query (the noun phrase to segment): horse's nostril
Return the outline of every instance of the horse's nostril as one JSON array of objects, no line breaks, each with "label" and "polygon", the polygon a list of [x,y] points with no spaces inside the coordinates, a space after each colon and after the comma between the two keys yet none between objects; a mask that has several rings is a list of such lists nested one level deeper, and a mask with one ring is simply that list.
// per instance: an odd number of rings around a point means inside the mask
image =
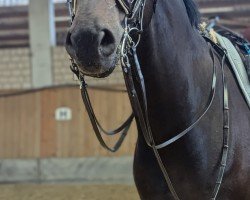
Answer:
[{"label": "horse's nostril", "polygon": [[109,30],[105,30],[101,31],[103,32],[103,37],[100,44],[102,46],[107,46],[114,43],[114,38],[112,34]]},{"label": "horse's nostril", "polygon": [[115,40],[113,35],[109,30],[105,29],[101,31],[100,36],[100,42],[99,49],[101,54],[105,56],[109,56],[110,55],[114,52],[115,48]]}]

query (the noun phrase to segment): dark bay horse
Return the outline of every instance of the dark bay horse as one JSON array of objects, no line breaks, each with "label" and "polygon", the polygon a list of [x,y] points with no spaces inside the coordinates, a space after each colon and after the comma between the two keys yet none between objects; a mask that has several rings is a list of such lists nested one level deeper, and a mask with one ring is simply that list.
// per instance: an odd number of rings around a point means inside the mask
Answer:
[{"label": "dark bay horse", "polygon": [[[158,0],[155,7],[153,0],[148,0],[145,7],[143,24],[145,28],[137,49],[147,92],[149,120],[156,143],[160,143],[180,132],[189,126],[205,106],[209,97],[213,68],[213,61],[209,52],[209,47],[198,31],[199,15],[197,8],[192,0]],[[208,112],[196,127],[181,139],[160,151],[160,155],[180,199],[197,200],[210,199],[218,175],[223,139],[223,90],[221,65],[219,56],[214,60],[218,71],[215,98],[211,107]],[[66,49],[83,73],[95,77],[103,77],[109,75],[115,67],[119,59],[119,47],[124,31],[124,12],[120,5],[114,0],[78,0],[76,7],[76,14],[72,25],[69,31],[66,44]],[[230,126],[229,152],[223,182],[217,199],[226,200],[250,200],[250,111],[241,93],[230,68],[226,65],[225,73],[229,88]],[[141,199],[158,200],[173,199],[158,165],[152,150],[145,142],[140,125],[137,119],[138,129],[138,137],[134,160],[134,178]],[[128,4],[134,1],[128,0]]]}]

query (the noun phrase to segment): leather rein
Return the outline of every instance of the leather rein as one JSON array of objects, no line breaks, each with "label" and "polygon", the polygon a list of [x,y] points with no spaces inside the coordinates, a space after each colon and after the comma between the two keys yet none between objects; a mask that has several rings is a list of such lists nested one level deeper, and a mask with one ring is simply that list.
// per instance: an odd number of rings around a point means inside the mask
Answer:
[{"label": "leather rein", "polygon": [[[223,140],[222,153],[218,175],[211,199],[211,200],[215,200],[219,191],[225,171],[229,146],[229,105],[227,84],[224,71],[224,68],[227,51],[216,44],[205,34],[202,35],[210,47],[210,53],[213,63],[213,72],[210,95],[205,107],[202,111],[197,119],[187,128],[172,138],[160,144],[156,144],[152,131],[149,119],[148,110],[146,89],[144,79],[139,61],[137,55],[136,48],[139,43],[143,29],[144,8],[147,0],[137,0],[131,10],[123,0],[117,0],[117,1],[123,9],[125,14],[124,27],[124,32],[120,46],[120,59],[125,82],[133,112],[125,122],[118,128],[112,131],[105,131],[101,126],[95,115],[87,90],[87,85],[84,79],[84,74],[80,73],[76,64],[71,57],[71,69],[78,79],[80,84],[81,95],[95,133],[97,138],[102,146],[113,153],[119,149],[127,134],[135,115],[147,145],[152,148],[160,168],[170,191],[175,200],[180,200],[174,188],[174,187],[159,153],[159,150],[172,144],[183,137],[195,127],[206,114],[210,108],[214,100],[217,82],[217,71],[215,63],[215,49],[217,54],[222,55],[221,64],[223,87]],[[104,141],[101,133],[108,135],[115,135],[119,133],[121,134],[114,147],[109,147]],[[71,22],[73,22],[76,11],[76,0],[72,6],[72,0],[67,0],[71,18]],[[138,92],[135,86],[135,79],[137,86],[139,83],[139,88],[142,99],[140,103]],[[154,0],[154,6],[157,0]]]}]

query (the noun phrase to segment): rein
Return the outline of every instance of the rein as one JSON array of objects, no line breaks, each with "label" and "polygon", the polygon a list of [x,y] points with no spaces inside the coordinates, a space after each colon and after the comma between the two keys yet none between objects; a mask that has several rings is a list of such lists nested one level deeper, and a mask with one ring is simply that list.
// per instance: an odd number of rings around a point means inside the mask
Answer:
[{"label": "rein", "polygon": [[[101,145],[106,149],[112,152],[114,152],[118,150],[125,138],[135,115],[136,119],[139,124],[146,142],[148,146],[152,148],[160,168],[170,191],[175,200],[180,200],[174,188],[174,187],[159,153],[159,150],[172,144],[184,136],[195,127],[206,114],[210,108],[214,100],[217,82],[217,71],[215,63],[215,54],[214,49],[222,56],[221,65],[223,85],[223,142],[222,153],[219,171],[211,199],[211,200],[215,200],[218,194],[223,178],[226,165],[229,146],[229,105],[227,84],[226,82],[224,70],[225,61],[227,52],[209,39],[206,35],[202,35],[210,47],[210,53],[213,63],[213,71],[211,89],[207,104],[197,119],[186,129],[172,138],[160,144],[156,144],[154,139],[149,120],[146,89],[144,79],[138,58],[136,49],[139,43],[143,29],[144,8],[147,0],[136,0],[132,9],[130,9],[124,0],[117,0],[120,5],[123,9],[125,14],[124,27],[124,33],[121,42],[121,53],[120,57],[122,69],[127,90],[133,111],[129,118],[118,128],[113,131],[108,132],[103,129],[95,116],[88,93],[86,83],[84,79],[84,75],[80,73],[76,64],[72,58],[71,61],[71,70],[75,73],[79,80],[80,84],[81,95],[87,111],[95,133]],[[101,135],[101,132],[110,135],[121,133],[121,135],[114,147],[108,147]],[[76,10],[76,0],[75,1],[73,7],[71,0],[68,0],[68,4],[72,20],[73,22]],[[140,103],[138,92],[135,87],[135,81],[139,88],[141,96],[141,101]],[[154,0],[154,9],[156,2],[158,0]]]}]

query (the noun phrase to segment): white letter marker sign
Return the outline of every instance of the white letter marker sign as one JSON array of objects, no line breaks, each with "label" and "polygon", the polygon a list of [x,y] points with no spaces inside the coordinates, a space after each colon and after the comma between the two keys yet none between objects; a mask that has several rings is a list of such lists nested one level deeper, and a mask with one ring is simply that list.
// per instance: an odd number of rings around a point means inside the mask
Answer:
[{"label": "white letter marker sign", "polygon": [[55,112],[55,119],[58,121],[70,121],[72,118],[72,112],[70,108],[66,107],[59,107],[61,108],[57,108]]}]

